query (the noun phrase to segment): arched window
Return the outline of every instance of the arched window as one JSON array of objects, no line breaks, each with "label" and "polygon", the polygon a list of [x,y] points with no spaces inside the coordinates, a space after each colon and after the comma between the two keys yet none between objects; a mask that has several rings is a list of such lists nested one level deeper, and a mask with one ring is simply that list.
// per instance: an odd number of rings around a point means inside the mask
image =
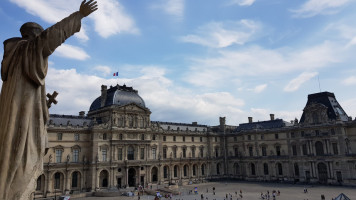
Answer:
[{"label": "arched window", "polygon": [[299,176],[299,167],[297,163],[294,163],[294,166],[295,176]]},{"label": "arched window", "polygon": [[324,155],[323,145],[322,142],[318,141],[315,143],[316,155]]},{"label": "arched window", "polygon": [[239,175],[240,173],[240,167],[238,163],[235,163],[234,167],[235,173],[235,175]]},{"label": "arched window", "polygon": [[282,164],[281,163],[277,163],[278,176],[279,175],[283,175],[283,171]]},{"label": "arched window", "polygon": [[266,163],[265,162],[263,166],[264,168],[264,175],[268,175],[269,173],[268,164]]},{"label": "arched window", "polygon": [[174,177],[178,177],[178,166],[176,164],[174,167]]},{"label": "arched window", "polygon": [[168,178],[168,167],[166,166],[164,166],[164,178]]},{"label": "arched window", "polygon": [[134,160],[134,148],[131,146],[128,147],[127,159],[130,160]]},{"label": "arched window", "polygon": [[55,177],[54,185],[54,189],[60,189],[61,183],[61,175],[58,171],[56,174],[55,172],[54,179]]},{"label": "arched window", "polygon": [[256,175],[255,168],[255,166],[252,162],[250,165],[251,173],[251,175]]},{"label": "arched window", "polygon": [[73,172],[72,177],[72,186],[73,188],[78,187],[78,172]]}]

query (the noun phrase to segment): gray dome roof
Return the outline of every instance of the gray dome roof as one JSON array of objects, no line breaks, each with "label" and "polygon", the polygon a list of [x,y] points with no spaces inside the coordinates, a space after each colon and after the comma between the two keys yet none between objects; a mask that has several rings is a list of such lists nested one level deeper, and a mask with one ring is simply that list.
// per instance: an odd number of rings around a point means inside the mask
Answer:
[{"label": "gray dome roof", "polygon": [[[144,100],[139,96],[137,90],[135,90],[131,87],[127,87],[126,85],[120,86],[121,85],[117,85],[114,87],[110,86],[110,88],[106,90],[106,85],[105,87],[104,85],[104,92],[106,91],[106,98],[104,107],[115,105],[123,106],[129,104],[133,103],[146,109]],[[96,110],[101,108],[101,96],[100,96],[94,100],[90,107],[90,111]]]}]

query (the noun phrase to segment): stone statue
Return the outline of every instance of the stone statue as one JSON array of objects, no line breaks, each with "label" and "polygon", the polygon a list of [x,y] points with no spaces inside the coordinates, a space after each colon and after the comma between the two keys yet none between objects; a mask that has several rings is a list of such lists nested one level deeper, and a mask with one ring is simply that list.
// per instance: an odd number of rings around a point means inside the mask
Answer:
[{"label": "stone statue", "polygon": [[30,199],[30,194],[34,191],[37,177],[41,175],[43,170],[43,158],[45,154],[47,139],[46,124],[49,116],[46,99],[45,82],[48,66],[48,58],[54,51],[59,46],[69,37],[80,30],[81,26],[81,19],[89,15],[97,9],[97,3],[92,0],[88,1],[84,0],[80,6],[79,11],[75,12],[66,18],[45,30],[37,23],[29,22],[21,26],[20,30],[22,37],[10,38],[4,42],[4,53],[1,68],[1,76],[3,83],[0,96],[0,200],[26,200]]}]

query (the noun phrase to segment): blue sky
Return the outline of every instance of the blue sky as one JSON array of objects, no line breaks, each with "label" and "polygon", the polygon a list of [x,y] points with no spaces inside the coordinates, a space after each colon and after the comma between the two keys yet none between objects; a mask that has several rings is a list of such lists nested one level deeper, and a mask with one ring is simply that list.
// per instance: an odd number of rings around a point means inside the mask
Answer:
[{"label": "blue sky", "polygon": [[[58,104],[51,107],[50,113],[77,115],[79,111],[88,111],[91,102],[100,95],[101,84],[109,85],[124,84],[134,87],[145,101],[148,108],[152,111],[151,120],[190,123],[196,120],[199,124],[218,125],[218,116],[226,116],[228,124],[234,125],[247,122],[247,117],[251,116],[256,121],[268,120],[270,112],[287,121],[300,118],[309,94],[324,91],[334,92],[339,102],[349,116],[356,116],[356,25],[355,0],[306,0],[296,1],[274,0],[137,0],[98,0],[99,10],[82,20],[82,30],[69,39],[52,54],[49,60],[49,69],[46,81],[47,92],[59,91]],[[81,0],[1,0],[0,5],[0,41],[20,36],[19,29],[22,24],[28,21],[34,21],[46,28],[77,10]],[[111,75],[119,70],[119,79]],[[1,58],[4,50],[0,48]]]}]

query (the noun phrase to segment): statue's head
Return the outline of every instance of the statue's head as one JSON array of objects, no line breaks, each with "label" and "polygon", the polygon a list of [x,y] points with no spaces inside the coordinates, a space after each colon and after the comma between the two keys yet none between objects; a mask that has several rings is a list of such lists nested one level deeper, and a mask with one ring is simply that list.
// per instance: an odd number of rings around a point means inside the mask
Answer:
[{"label": "statue's head", "polygon": [[41,34],[41,33],[44,29],[38,24],[33,22],[28,22],[24,24],[23,24],[20,29],[21,34],[24,39],[32,39]]}]

